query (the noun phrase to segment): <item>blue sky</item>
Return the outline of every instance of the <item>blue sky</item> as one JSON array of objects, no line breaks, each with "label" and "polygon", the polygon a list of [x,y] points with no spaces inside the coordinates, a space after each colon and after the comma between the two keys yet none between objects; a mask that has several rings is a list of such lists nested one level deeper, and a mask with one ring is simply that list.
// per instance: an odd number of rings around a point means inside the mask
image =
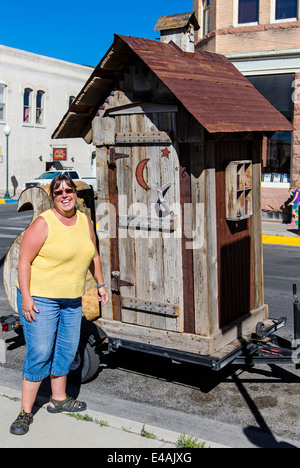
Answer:
[{"label": "blue sky", "polygon": [[154,39],[159,38],[159,32],[154,31],[154,27],[157,22],[159,16],[193,11],[193,0],[152,0],[148,1],[96,0],[81,1],[77,0],[29,0],[25,2],[20,0],[5,0],[1,5],[0,44],[11,47],[76,63],[96,66],[112,43],[114,33]]}]

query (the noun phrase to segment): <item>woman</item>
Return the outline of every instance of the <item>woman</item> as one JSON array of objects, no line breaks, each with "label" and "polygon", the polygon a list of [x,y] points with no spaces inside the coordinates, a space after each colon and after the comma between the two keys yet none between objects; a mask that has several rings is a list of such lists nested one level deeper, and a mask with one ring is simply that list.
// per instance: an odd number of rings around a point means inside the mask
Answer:
[{"label": "woman", "polygon": [[293,200],[288,204],[291,205],[292,205],[292,222],[288,225],[290,226],[294,226],[297,224],[295,223],[298,218],[298,211],[300,200],[300,191],[297,186],[296,184],[295,186],[295,190],[293,196]]},{"label": "woman", "polygon": [[66,395],[67,374],[75,356],[79,343],[82,313],[81,298],[84,293],[86,275],[89,268],[97,282],[99,299],[104,306],[107,302],[108,296],[103,279],[100,258],[97,250],[94,230],[90,219],[75,208],[77,197],[75,183],[66,175],[58,175],[53,180],[50,187],[50,194],[54,203],[54,208],[42,213],[25,231],[20,249],[18,268],[18,285],[17,296],[18,310],[25,337],[27,353],[24,361],[22,387],[22,401],[21,412],[9,429],[12,434],[22,435],[27,433],[33,420],[32,409],[42,380],[50,375],[52,395],[47,409],[50,413],[84,411],[87,405]]}]

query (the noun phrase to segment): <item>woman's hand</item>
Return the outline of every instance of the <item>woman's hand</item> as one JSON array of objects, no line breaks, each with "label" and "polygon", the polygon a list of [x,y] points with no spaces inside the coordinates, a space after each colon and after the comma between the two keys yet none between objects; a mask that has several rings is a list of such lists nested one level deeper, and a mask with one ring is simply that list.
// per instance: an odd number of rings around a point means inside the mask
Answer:
[{"label": "woman's hand", "polygon": [[98,289],[98,299],[104,306],[108,301],[108,293],[105,288],[104,286]]},{"label": "woman's hand", "polygon": [[29,297],[24,299],[22,297],[22,313],[24,318],[29,322],[36,321],[36,318],[35,313],[39,313],[39,311],[32,297],[30,295]]}]

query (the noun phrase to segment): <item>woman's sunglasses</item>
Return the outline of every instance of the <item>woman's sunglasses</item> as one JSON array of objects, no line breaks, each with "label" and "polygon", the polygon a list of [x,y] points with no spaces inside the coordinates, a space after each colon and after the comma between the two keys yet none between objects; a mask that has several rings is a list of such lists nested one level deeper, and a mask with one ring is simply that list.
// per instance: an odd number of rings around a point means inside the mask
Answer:
[{"label": "woman's sunglasses", "polygon": [[70,188],[66,188],[68,189],[58,190],[54,191],[53,193],[55,197],[60,196],[65,192],[67,194],[69,194],[74,193],[74,189]]}]

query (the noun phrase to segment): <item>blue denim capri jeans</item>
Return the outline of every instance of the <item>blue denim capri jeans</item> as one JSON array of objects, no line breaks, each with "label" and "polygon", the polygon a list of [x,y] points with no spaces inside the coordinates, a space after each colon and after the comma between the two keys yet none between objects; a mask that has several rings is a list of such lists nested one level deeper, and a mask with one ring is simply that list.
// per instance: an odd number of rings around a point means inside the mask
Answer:
[{"label": "blue denim capri jeans", "polygon": [[26,344],[27,353],[25,357],[22,377],[27,381],[38,381],[42,380],[50,375],[57,376],[64,376],[68,374],[71,365],[75,357],[79,345],[82,313],[82,301],[81,297],[74,299],[54,299],[38,297],[32,297],[40,313],[35,313],[36,321],[29,322],[24,319],[22,312],[22,297],[19,289],[17,289],[17,305]]},{"label": "blue denim capri jeans", "polygon": [[293,202],[293,207],[291,207],[295,210],[297,210],[299,206],[300,203],[299,202],[295,202],[294,204]]}]

